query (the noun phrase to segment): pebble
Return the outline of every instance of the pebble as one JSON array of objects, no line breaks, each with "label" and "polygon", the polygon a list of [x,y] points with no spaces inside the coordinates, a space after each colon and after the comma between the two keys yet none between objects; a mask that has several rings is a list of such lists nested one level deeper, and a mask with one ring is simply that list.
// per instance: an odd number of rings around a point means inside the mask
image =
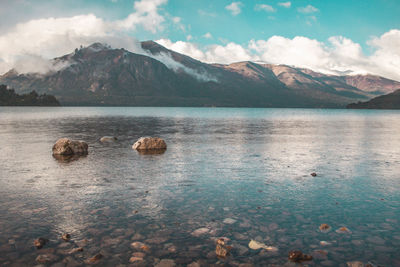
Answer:
[{"label": "pebble", "polygon": [[231,218],[227,218],[223,220],[223,223],[228,224],[233,224],[237,221],[236,220]]},{"label": "pebble", "polygon": [[101,260],[103,257],[104,256],[100,253],[97,254],[90,258],[86,260],[85,261],[86,264],[94,264]]},{"label": "pebble", "polygon": [[141,257],[134,257],[134,256],[130,258],[129,261],[131,263],[133,263],[139,261],[143,261],[143,258]]},{"label": "pebble", "polygon": [[42,263],[42,264],[51,262],[56,261],[58,260],[58,256],[57,256],[53,254],[42,254],[38,256],[37,256],[36,260],[38,263]]},{"label": "pebble", "polygon": [[193,236],[198,237],[201,235],[205,234],[210,232],[210,229],[206,228],[201,228],[197,229],[191,233]]},{"label": "pebble", "polygon": [[162,259],[159,263],[154,266],[157,267],[172,267],[176,266],[175,261],[171,259]]},{"label": "pebble", "polygon": [[34,245],[37,249],[41,249],[44,245],[48,243],[49,240],[44,238],[40,238],[42,237],[39,238],[35,240],[34,241],[33,243]]},{"label": "pebble", "polygon": [[319,229],[322,233],[326,233],[330,231],[331,229],[331,228],[328,224],[324,223],[325,224],[321,224],[319,227]]},{"label": "pebble", "polygon": [[341,227],[335,231],[338,233],[343,234],[349,233],[350,234],[351,232],[348,228],[343,226],[344,227]]},{"label": "pebble", "polygon": [[65,241],[67,242],[71,239],[71,235],[67,233],[64,233],[61,238]]},{"label": "pebble", "polygon": [[68,254],[74,254],[78,252],[82,252],[83,250],[83,248],[81,247],[76,247],[78,248],[74,248],[69,251]]},{"label": "pebble", "polygon": [[364,267],[364,264],[362,262],[358,261],[354,261],[350,262],[347,262],[347,266],[350,267]]}]

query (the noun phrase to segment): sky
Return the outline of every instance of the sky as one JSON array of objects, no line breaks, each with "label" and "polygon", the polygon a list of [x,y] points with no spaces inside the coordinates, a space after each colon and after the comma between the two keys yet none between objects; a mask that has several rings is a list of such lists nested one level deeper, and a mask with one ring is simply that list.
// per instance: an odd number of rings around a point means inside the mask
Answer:
[{"label": "sky", "polygon": [[233,62],[250,60],[250,61],[292,65],[332,74],[361,74],[372,73],[400,81],[400,0],[394,0],[213,0],[17,0],[0,0],[0,74],[14,68],[20,72],[46,72],[52,68],[49,59],[69,53],[81,45],[87,46],[96,41],[107,43],[116,48],[123,47],[133,52],[142,53],[137,41],[154,40],[170,49],[188,55],[204,62],[228,64]]}]

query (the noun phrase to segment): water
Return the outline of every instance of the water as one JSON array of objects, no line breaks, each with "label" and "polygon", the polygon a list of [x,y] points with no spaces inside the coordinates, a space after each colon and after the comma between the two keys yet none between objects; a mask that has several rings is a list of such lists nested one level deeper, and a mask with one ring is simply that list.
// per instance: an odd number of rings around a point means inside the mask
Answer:
[{"label": "water", "polygon": [[[310,266],[345,266],[348,261],[370,262],[384,266],[400,266],[400,173],[400,111],[275,109],[163,108],[16,108],[2,107],[0,113],[0,266],[34,266],[38,255],[43,253],[55,255],[56,266],[77,266],[99,252],[104,256],[98,263],[102,266],[129,266],[129,260],[135,250],[130,244],[138,240],[149,247],[144,258],[136,265],[151,266],[163,259],[172,259],[178,267],[197,262],[204,266],[219,264],[225,266],[237,266],[241,263],[251,263],[255,266],[289,266],[287,256],[290,250],[297,249],[314,256],[314,260],[306,263]],[[61,162],[52,157],[51,148],[55,141],[62,137],[85,140],[89,145],[89,155],[76,160]],[[159,136],[166,140],[168,148],[163,155],[142,155],[130,148],[140,136]],[[228,237],[233,248],[227,259],[219,259],[214,255],[216,237]],[[248,244],[251,239],[277,247],[278,253],[249,249]],[[46,237],[51,241],[42,250],[36,250],[31,243],[38,237]],[[104,135],[114,135],[120,139],[116,143],[102,144],[97,140]],[[327,233],[322,233],[317,229],[321,223],[328,223],[333,229]],[[84,246],[84,251],[71,255],[66,254],[77,245]],[[72,241],[67,243],[61,240],[61,233],[71,233]],[[347,227],[352,233],[338,233],[334,231],[343,226]],[[192,233],[199,228],[208,228],[207,232],[198,236]],[[331,245],[323,246],[319,241],[327,241]],[[316,171],[317,177],[309,176]]]}]

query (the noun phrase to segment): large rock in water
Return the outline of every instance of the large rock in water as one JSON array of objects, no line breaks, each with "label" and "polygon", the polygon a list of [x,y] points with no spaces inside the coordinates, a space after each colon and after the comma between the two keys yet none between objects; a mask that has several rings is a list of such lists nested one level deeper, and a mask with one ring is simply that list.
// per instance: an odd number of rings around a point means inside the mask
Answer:
[{"label": "large rock in water", "polygon": [[141,137],[140,139],[133,144],[132,148],[139,151],[143,151],[160,150],[166,150],[167,148],[167,146],[164,140],[160,138],[156,137]]},{"label": "large rock in water", "polygon": [[82,141],[77,141],[71,140],[67,138],[62,138],[58,140],[57,141],[52,148],[53,154],[54,155],[66,155],[64,156],[71,155],[86,155],[88,152],[88,144]]}]

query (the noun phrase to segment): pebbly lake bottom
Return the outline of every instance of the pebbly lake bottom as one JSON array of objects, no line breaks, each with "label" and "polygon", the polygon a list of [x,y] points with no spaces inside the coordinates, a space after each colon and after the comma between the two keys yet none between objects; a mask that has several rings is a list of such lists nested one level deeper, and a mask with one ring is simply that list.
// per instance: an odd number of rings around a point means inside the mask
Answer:
[{"label": "pebbly lake bottom", "polygon": [[[278,109],[168,108],[19,108],[1,107],[0,115],[0,266],[35,266],[39,255],[46,266],[85,266],[90,258],[98,254],[103,256],[93,262],[100,266],[344,266],[357,261],[374,266],[400,266],[400,111]],[[59,137],[85,140],[89,145],[89,155],[69,161],[59,161],[51,156],[51,147]],[[140,136],[158,136],[166,140],[168,148],[164,154],[143,156],[130,148]],[[232,248],[228,257],[219,259],[215,254],[216,240],[223,236]],[[300,263],[288,262],[288,252],[298,250],[313,256],[313,260]],[[275,247],[277,251],[248,248],[251,240]],[[50,240],[40,251],[32,245],[39,236]],[[116,142],[102,143],[98,140],[105,135],[119,138]],[[320,231],[319,226],[325,223],[332,227],[329,232]],[[68,243],[60,238],[65,232],[72,236]],[[335,231],[344,226],[350,231]],[[72,250],[82,246],[82,251]]]}]

